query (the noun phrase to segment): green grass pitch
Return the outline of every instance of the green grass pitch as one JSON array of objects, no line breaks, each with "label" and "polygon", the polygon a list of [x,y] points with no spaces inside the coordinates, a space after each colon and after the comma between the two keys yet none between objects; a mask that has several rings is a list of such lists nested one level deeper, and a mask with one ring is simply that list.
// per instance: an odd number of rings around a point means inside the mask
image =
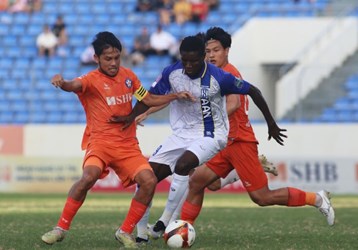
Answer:
[{"label": "green grass pitch", "polygon": [[[196,231],[196,240],[191,249],[221,249],[285,249],[296,250],[309,249],[315,250],[320,249],[358,249],[358,196],[346,196],[334,195],[332,200],[336,213],[336,225],[332,227],[328,226],[324,217],[313,207],[291,208],[277,206],[262,208],[252,203],[246,194],[235,194],[211,193],[206,195],[204,207],[194,227]],[[73,221],[72,226],[64,241],[51,246],[44,244],[41,240],[41,235],[51,229],[57,222],[66,198],[66,194],[14,194],[0,193],[0,250],[64,249],[68,250],[93,249],[118,249],[119,245],[114,238],[114,232],[126,215],[132,194],[124,193],[111,194],[89,193],[86,201]],[[156,194],[151,214],[151,224],[157,219],[163,210],[167,194]],[[169,249],[162,240],[153,241],[146,249]]]}]

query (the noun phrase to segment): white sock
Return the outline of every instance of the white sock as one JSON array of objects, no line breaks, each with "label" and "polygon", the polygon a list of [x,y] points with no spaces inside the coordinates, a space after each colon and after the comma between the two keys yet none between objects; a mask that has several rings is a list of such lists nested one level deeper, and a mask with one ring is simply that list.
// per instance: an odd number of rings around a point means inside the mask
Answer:
[{"label": "white sock", "polygon": [[221,183],[221,188],[225,187],[226,185],[231,184],[240,179],[235,169],[233,170],[224,178],[222,178],[220,179]]},{"label": "white sock", "polygon": [[147,208],[145,213],[141,219],[137,224],[136,226],[137,228],[137,237],[148,240],[148,233],[147,226],[149,219],[150,209],[152,205],[152,203],[151,201]]},{"label": "white sock", "polygon": [[175,173],[171,176],[173,177],[170,188],[168,198],[165,209],[162,215],[159,219],[159,220],[163,222],[165,226],[167,226],[175,210],[178,206],[180,202],[188,187],[189,176],[182,176]]},{"label": "white sock", "polygon": [[179,204],[173,214],[168,224],[168,225],[172,222],[178,219],[180,215],[181,210],[184,202],[185,202],[188,192],[189,191],[188,188],[187,188],[185,193],[182,198]]}]

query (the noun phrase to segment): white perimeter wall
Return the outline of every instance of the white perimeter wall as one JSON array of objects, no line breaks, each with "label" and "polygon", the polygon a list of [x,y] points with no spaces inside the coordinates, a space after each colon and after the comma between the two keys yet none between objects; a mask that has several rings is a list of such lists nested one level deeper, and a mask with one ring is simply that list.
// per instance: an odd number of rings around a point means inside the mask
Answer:
[{"label": "white perimeter wall", "polygon": [[[317,191],[324,188],[336,193],[347,193],[358,194],[358,124],[280,124],[281,127],[287,129],[287,138],[284,146],[280,146],[274,141],[267,141],[267,129],[266,124],[253,124],[258,141],[260,141],[259,152],[264,154],[279,167],[279,177],[270,177],[269,185],[273,188],[288,186],[292,186],[306,190]],[[80,170],[80,164],[83,154],[80,148],[82,134],[84,125],[71,125],[55,126],[29,125],[25,127],[24,140],[24,157],[21,157],[21,161],[14,159],[14,165],[20,165],[28,159],[37,176],[42,169],[36,170],[36,164],[47,162],[50,166],[54,160],[64,162],[65,166],[51,171],[59,174],[60,169],[69,170],[67,176],[67,185],[70,185],[73,175],[78,175]],[[171,132],[169,125],[164,124],[160,125],[146,125],[137,129],[138,136],[143,153],[149,156]],[[77,172],[72,171],[78,164]],[[9,163],[13,160],[5,158]]]}]

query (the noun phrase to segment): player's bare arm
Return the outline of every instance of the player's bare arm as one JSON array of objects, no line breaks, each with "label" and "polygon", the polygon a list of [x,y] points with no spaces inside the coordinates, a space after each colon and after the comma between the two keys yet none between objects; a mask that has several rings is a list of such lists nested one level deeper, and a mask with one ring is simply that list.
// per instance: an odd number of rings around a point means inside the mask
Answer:
[{"label": "player's bare arm", "polygon": [[284,139],[282,138],[287,138],[287,136],[281,132],[285,132],[288,130],[279,128],[275,120],[272,115],[266,102],[259,89],[252,85],[251,84],[249,90],[248,94],[252,99],[256,105],[260,110],[264,116],[265,119],[268,126],[268,135],[269,133],[268,141],[272,138],[276,140],[276,142],[280,144],[280,145],[284,145]]},{"label": "player's bare arm", "polygon": [[226,107],[228,115],[229,116],[234,112],[240,107],[240,99],[239,95],[233,94],[229,94],[231,95],[226,95]]},{"label": "player's bare arm", "polygon": [[109,122],[112,123],[121,123],[123,124],[122,129],[124,129],[128,127],[134,122],[136,117],[144,113],[151,107],[159,107],[167,105],[171,101],[179,99],[189,100],[194,102],[195,101],[195,97],[190,93],[186,91],[182,91],[184,92],[172,93],[174,94],[160,95],[155,95],[148,93],[142,101],[137,102],[135,106],[130,114],[126,116],[113,116],[109,118]]},{"label": "player's bare arm", "polygon": [[159,111],[163,109],[169,105],[169,103],[164,105],[159,106],[151,107],[145,112],[139,115],[135,118],[135,121],[137,125],[144,126],[142,123],[143,121],[147,119],[147,117],[151,114]]},{"label": "player's bare arm", "polygon": [[81,90],[82,88],[82,84],[80,81],[76,80],[66,80],[59,74],[57,74],[52,77],[51,82],[56,88],[60,88],[65,91],[70,92],[77,92]]}]

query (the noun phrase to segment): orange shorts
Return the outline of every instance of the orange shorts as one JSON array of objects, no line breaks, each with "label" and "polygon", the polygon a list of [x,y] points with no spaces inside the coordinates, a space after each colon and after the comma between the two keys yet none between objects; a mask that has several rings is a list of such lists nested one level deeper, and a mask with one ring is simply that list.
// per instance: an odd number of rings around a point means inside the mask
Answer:
[{"label": "orange shorts", "polygon": [[243,184],[247,191],[255,191],[262,188],[268,184],[268,180],[266,175],[264,171],[258,158],[258,151],[256,143],[242,142],[238,142],[234,141],[216,155],[209,161],[206,164],[209,168],[215,172],[219,177],[225,178],[231,170],[236,169],[237,172]]},{"label": "orange shorts", "polygon": [[146,157],[142,153],[139,147],[138,143],[135,142],[128,144],[116,146],[109,144],[96,142],[88,144],[86,153],[84,159],[83,168],[89,165],[95,165],[101,168],[102,172],[101,179],[105,177],[110,173],[108,168],[112,168],[117,175],[121,181],[123,186],[127,187],[135,183],[134,178],[141,170],[148,169],[152,171],[152,169]]}]

